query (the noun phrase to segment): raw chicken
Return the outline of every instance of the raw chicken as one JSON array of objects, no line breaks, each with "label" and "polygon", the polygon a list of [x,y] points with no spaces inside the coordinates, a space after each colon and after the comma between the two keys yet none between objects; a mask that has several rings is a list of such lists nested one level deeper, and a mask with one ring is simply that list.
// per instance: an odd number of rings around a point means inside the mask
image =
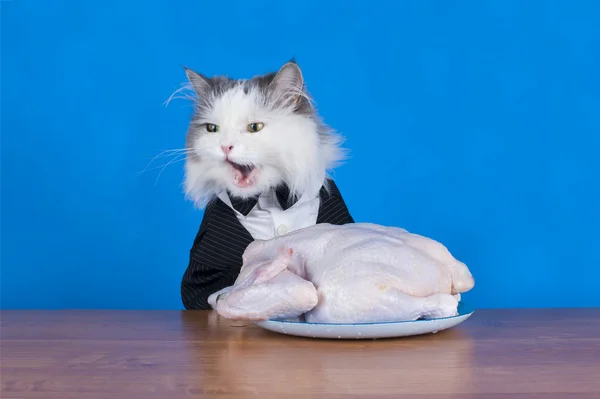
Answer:
[{"label": "raw chicken", "polygon": [[408,232],[404,229],[365,223],[355,223],[342,225],[319,224],[268,240],[257,240],[249,245],[243,255],[243,265],[234,284],[209,296],[209,303],[222,316],[232,319],[252,321],[271,319],[294,319],[323,323],[355,323],[397,321],[456,316],[460,294],[470,290],[474,285],[474,280],[466,265],[455,259],[443,245],[431,239]]}]

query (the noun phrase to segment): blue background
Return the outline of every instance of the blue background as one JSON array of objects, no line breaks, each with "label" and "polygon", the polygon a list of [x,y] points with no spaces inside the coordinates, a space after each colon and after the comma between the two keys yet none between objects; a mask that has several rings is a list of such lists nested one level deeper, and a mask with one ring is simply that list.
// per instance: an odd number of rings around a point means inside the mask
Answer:
[{"label": "blue background", "polygon": [[[191,107],[185,100],[175,100],[166,108],[164,102],[185,79],[183,64],[203,73],[246,77],[274,70],[295,55],[325,121],[345,135],[352,158],[334,175],[356,220],[401,226],[444,242],[456,257],[468,263],[476,279],[476,288],[464,298],[477,307],[528,307],[599,306],[600,253],[598,227],[600,223],[600,1],[377,1],[143,1],[2,1],[2,54],[1,307],[10,308],[182,308],[178,286],[202,215],[182,194],[183,162],[171,164],[156,181],[160,168],[138,173],[160,151],[182,147]],[[169,158],[161,158],[150,167],[163,165]]]}]

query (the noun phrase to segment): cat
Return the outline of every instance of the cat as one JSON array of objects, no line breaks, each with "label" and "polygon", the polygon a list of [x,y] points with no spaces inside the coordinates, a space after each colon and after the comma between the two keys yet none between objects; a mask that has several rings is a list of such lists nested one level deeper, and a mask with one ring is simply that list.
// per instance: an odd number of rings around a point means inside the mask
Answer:
[{"label": "cat", "polygon": [[340,192],[328,172],[346,159],[346,150],[342,147],[343,137],[324,123],[317,113],[312,98],[306,88],[302,72],[297,62],[292,59],[284,64],[279,70],[247,79],[234,79],[224,76],[207,77],[188,68],[185,70],[195,107],[187,133],[184,189],[186,197],[199,208],[206,208],[190,252],[189,263],[181,281],[181,298],[186,309],[210,309],[207,299],[213,293],[233,284],[239,273],[244,249],[254,240],[264,240],[319,223],[343,224],[354,223]]}]

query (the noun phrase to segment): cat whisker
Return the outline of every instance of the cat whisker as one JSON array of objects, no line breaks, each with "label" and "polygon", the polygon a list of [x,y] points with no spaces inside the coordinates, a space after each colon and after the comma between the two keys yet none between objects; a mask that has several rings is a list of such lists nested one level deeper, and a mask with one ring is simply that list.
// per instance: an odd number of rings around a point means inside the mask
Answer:
[{"label": "cat whisker", "polygon": [[[185,84],[182,84],[182,86],[171,94],[168,99],[163,103],[166,108],[173,99],[180,99],[189,100],[195,103],[198,101],[195,92],[192,87],[189,83]],[[189,93],[185,93],[185,91],[189,91]]]},{"label": "cat whisker", "polygon": [[[148,170],[149,170],[148,168],[156,159],[177,155],[187,155],[189,154],[194,150],[190,148],[181,148],[179,149],[175,149],[167,150],[163,151],[151,159],[142,171],[135,173],[137,174],[141,174]],[[150,170],[154,169],[155,168],[150,169]]]},{"label": "cat whisker", "polygon": [[187,151],[189,151],[193,149],[191,148],[187,148],[181,148],[165,150],[160,153],[172,152]]},{"label": "cat whisker", "polygon": [[156,158],[161,158],[175,155],[180,154],[186,153],[188,154],[193,152],[193,149],[189,148],[185,148],[187,149],[167,150],[162,152],[155,157]]},{"label": "cat whisker", "polygon": [[[166,167],[174,163],[181,162],[179,161],[183,161],[186,159],[187,153],[185,154],[179,154],[178,156],[171,160],[163,166],[158,175],[155,181],[155,186],[157,182],[162,173]],[[182,157],[183,155],[183,159]]]},{"label": "cat whisker", "polygon": [[175,159],[170,160],[164,164],[159,165],[148,169],[145,171],[147,172],[158,169],[161,169],[167,166],[172,163],[180,162],[185,160],[185,158],[181,158],[177,159],[178,158],[173,158]]}]

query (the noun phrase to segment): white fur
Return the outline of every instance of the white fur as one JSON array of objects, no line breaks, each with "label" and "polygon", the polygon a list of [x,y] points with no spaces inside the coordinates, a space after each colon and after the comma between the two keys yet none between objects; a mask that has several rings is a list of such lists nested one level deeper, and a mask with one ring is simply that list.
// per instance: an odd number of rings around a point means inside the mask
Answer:
[{"label": "white fur", "polygon": [[[213,197],[226,190],[236,196],[247,197],[261,193],[283,182],[288,184],[293,194],[302,195],[306,193],[313,195],[326,183],[327,171],[344,159],[345,151],[339,147],[343,139],[312,117],[293,113],[291,107],[264,107],[260,91],[255,89],[244,94],[243,86],[239,84],[219,97],[210,100],[211,108],[190,126],[194,139],[189,144],[193,153],[188,155],[185,167],[185,194],[199,207],[204,207]],[[241,188],[234,184],[231,166],[227,164],[221,146],[234,146],[228,158],[235,163],[256,165],[258,172],[253,187]],[[253,122],[264,122],[264,128],[254,134],[247,131],[247,125]],[[220,130],[215,133],[207,132],[202,123],[211,123],[219,126]],[[289,92],[282,92],[282,96],[289,96]],[[327,135],[319,134],[319,130],[327,132]]]}]

